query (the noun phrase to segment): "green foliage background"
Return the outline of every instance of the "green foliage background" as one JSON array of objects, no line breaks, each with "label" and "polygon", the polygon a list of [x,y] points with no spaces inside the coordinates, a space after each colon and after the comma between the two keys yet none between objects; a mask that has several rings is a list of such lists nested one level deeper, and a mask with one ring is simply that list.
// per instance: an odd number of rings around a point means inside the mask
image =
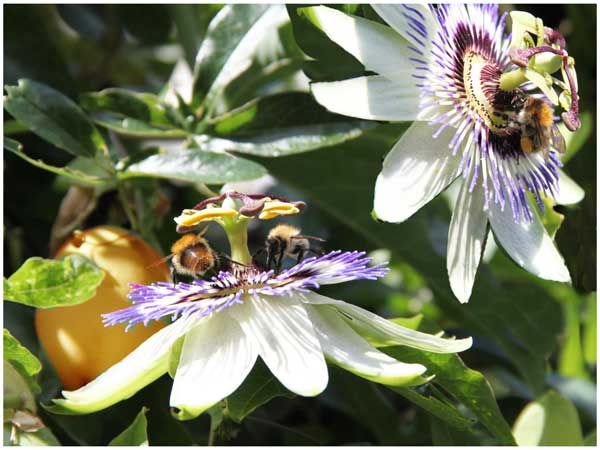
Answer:
[{"label": "green foliage background", "polygon": [[[243,387],[230,399],[228,412],[216,410],[193,421],[179,422],[170,415],[168,404],[171,381],[167,375],[124,402],[90,416],[60,416],[38,408],[39,415],[51,433],[39,432],[41,442],[86,445],[126,444],[177,445],[205,444],[210,434],[220,443],[235,445],[355,444],[420,445],[513,444],[510,429],[525,406],[535,399],[565,410],[572,420],[551,422],[578,444],[595,442],[596,397],[596,7],[592,5],[518,5],[566,34],[569,52],[576,60],[584,125],[570,141],[566,170],[587,192],[583,203],[571,208],[556,207],[544,218],[550,230],[562,222],[555,238],[572,274],[573,286],[539,280],[514,265],[500,249],[481,267],[470,303],[460,306],[448,286],[444,254],[450,211],[442,195],[404,224],[378,224],[370,218],[374,183],[384,156],[408,125],[359,121],[326,112],[306,92],[306,80],[334,80],[362,74],[365,68],[300,16],[295,5],[281,10],[284,19],[273,28],[266,5],[235,5],[218,25],[208,26],[221,5],[107,5],[4,5],[4,81],[5,85],[4,158],[4,276],[12,276],[29,257],[51,257],[51,249],[63,236],[54,227],[61,201],[71,185],[84,186],[91,199],[75,226],[82,228],[106,223],[131,228],[163,252],[176,237],[171,218],[225,183],[255,179],[268,173],[276,179],[269,192],[309,202],[308,210],[292,220],[308,234],[326,237],[328,248],[377,250],[392,261],[392,274],[381,282],[360,282],[324,289],[326,294],[373,310],[386,317],[415,317],[411,326],[475,338],[473,348],[458,358],[394,348],[388,351],[403,360],[424,363],[437,375],[435,382],[417,389],[403,388],[392,391],[331,367],[330,387],[318,398],[293,397],[259,364]],[[17,376],[24,376],[42,404],[59,395],[60,384],[38,343],[32,324],[33,308],[23,304],[4,302],[5,347],[15,354]],[[173,96],[171,76],[178,60],[194,69],[193,95],[186,102]],[[253,26],[264,41],[236,66],[245,69],[230,76],[222,69]],[[368,5],[336,5],[340,10],[380,21]],[[252,229],[251,245],[259,247],[271,223]],[[213,229],[208,235],[215,248],[227,249],[224,237]],[[161,216],[155,211],[164,197],[171,208]],[[35,364],[31,353],[44,363],[38,377]],[[89,279],[98,277],[93,268],[86,272]],[[562,395],[556,401],[550,388]]]}]

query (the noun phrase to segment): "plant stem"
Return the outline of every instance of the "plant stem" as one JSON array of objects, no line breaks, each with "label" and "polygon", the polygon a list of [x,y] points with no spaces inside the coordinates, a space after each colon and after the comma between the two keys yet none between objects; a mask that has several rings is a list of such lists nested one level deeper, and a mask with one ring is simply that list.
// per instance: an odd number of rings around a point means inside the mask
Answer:
[{"label": "plant stem", "polygon": [[138,226],[137,220],[127,198],[127,194],[125,190],[121,184],[118,184],[117,189],[120,200],[126,215],[131,225],[131,228],[135,231],[139,231]]},{"label": "plant stem", "polygon": [[207,443],[207,446],[213,446],[215,445],[216,435],[216,431],[214,428],[213,430],[212,423],[210,427]]}]

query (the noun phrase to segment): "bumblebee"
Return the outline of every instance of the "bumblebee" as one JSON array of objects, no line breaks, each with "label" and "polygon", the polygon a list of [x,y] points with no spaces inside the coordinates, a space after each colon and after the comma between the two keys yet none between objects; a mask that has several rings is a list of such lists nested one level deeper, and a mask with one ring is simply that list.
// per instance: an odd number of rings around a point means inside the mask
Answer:
[{"label": "bumblebee", "polygon": [[556,149],[559,153],[564,154],[566,150],[565,140],[553,120],[553,109],[546,103],[540,99],[529,97],[523,101],[521,108],[517,111],[516,120],[521,131],[520,145],[523,152],[528,153],[541,151],[546,160],[552,148]]},{"label": "bumblebee", "polygon": [[275,267],[276,272],[280,272],[283,259],[285,257],[295,258],[298,264],[309,251],[319,255],[321,253],[310,248],[310,240],[323,242],[324,240],[320,238],[312,236],[301,235],[299,229],[288,224],[279,224],[270,230],[266,239],[264,250],[266,253],[266,264],[267,268]]},{"label": "bumblebee", "polygon": [[178,280],[178,275],[190,276],[194,278],[201,278],[208,272],[216,268],[219,264],[219,256],[211,247],[207,240],[203,236],[206,232],[208,228],[204,228],[200,233],[189,233],[184,235],[171,245],[171,254],[152,265],[153,266],[164,262],[170,259],[170,268],[172,280],[176,284]]}]

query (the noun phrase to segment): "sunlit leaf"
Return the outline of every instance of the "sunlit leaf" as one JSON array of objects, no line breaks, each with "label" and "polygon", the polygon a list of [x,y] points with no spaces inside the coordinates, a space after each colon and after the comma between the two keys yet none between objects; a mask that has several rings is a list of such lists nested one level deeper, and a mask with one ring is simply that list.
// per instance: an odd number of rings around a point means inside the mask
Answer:
[{"label": "sunlit leaf", "polygon": [[40,388],[37,383],[36,378],[42,367],[40,361],[25,347],[20,344],[10,333],[7,329],[4,329],[3,345],[4,359],[10,363],[24,378],[34,393],[40,393]]},{"label": "sunlit leaf", "polygon": [[266,170],[260,165],[254,162],[222,152],[214,152],[204,151],[194,148],[190,148],[177,151],[170,151],[153,155],[141,161],[128,166],[126,170],[120,174],[124,178],[138,177],[142,176],[171,179],[193,183],[222,184],[228,182],[250,180],[258,178],[266,174]]},{"label": "sunlit leaf", "polygon": [[204,99],[204,109],[211,111],[217,97],[228,83],[245,70],[251,64],[253,55],[260,37],[266,33],[275,31],[278,24],[287,19],[283,5],[266,5],[234,4],[225,6],[213,19],[196,57],[194,93],[194,99]]},{"label": "sunlit leaf", "polygon": [[583,445],[583,440],[580,423],[576,408],[570,401],[554,391],[549,391],[537,400],[528,404],[523,410],[515,422],[513,429],[515,438],[519,446],[545,446],[552,445],[579,446]]},{"label": "sunlit leaf", "polygon": [[134,420],[129,426],[109,443],[109,446],[148,446],[147,425],[146,414],[149,408],[143,407]]},{"label": "sunlit leaf", "polygon": [[88,259],[79,255],[72,255],[60,260],[52,260],[35,257],[30,258],[13,274],[9,278],[4,280],[4,297],[8,300],[40,308],[46,308],[72,305],[84,302],[93,296],[104,277],[104,272]]}]

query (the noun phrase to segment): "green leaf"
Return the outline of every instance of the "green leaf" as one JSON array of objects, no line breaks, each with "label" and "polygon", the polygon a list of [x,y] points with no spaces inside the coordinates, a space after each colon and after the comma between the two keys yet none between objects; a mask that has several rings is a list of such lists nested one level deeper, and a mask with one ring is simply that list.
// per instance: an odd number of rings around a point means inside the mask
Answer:
[{"label": "green leaf", "polygon": [[167,112],[164,106],[160,102],[159,98],[149,93],[137,93],[125,89],[113,88],[109,88],[99,92],[83,94],[80,99],[81,106],[87,111],[91,113],[102,112],[109,112],[151,123],[169,126],[171,124],[167,116]]},{"label": "green leaf", "polygon": [[6,359],[3,360],[3,374],[4,378],[3,391],[3,406],[5,410],[28,410],[35,413],[37,409],[34,390],[39,393],[40,389],[38,384],[31,376],[27,375],[26,370],[17,363],[13,365]]},{"label": "green leaf", "polygon": [[[328,81],[349,78],[364,74],[364,66],[357,60],[332,41],[300,11],[306,5],[287,5],[288,11],[293,27],[293,31],[297,43],[306,54],[314,59],[305,63],[304,71],[312,81]],[[343,5],[328,5],[335,8],[343,9]]]},{"label": "green leaf", "polygon": [[109,446],[148,446],[147,427],[147,423],[146,414],[149,408],[143,407],[132,423],[125,430],[112,440],[110,441]]},{"label": "green leaf", "polygon": [[93,296],[104,277],[104,272],[88,259],[80,255],[72,255],[60,260],[52,260],[35,257],[30,258],[12,275],[4,281],[4,295],[6,299],[38,308],[47,308],[61,306],[67,306],[82,303]]},{"label": "green leaf", "polygon": [[515,439],[519,446],[556,446],[560,445],[569,446],[579,446],[584,445],[580,421],[575,406],[566,398],[554,391],[549,391],[537,400],[528,404],[523,410],[515,422],[513,429]]},{"label": "green leaf", "polygon": [[128,166],[126,170],[119,175],[124,179],[134,177],[151,177],[171,179],[193,183],[221,184],[229,182],[256,179],[266,174],[266,170],[260,165],[254,162],[222,152],[221,153],[204,151],[194,148],[189,148],[176,151],[170,151],[153,155],[141,161]]},{"label": "green leaf", "polygon": [[7,329],[4,329],[3,345],[4,359],[10,363],[23,377],[35,394],[40,393],[41,389],[37,383],[36,378],[42,367],[40,361],[25,347],[20,344],[10,333]]},{"label": "green leaf", "polygon": [[440,420],[434,416],[429,416],[431,430],[431,434],[433,445],[438,446],[463,446],[467,445],[472,446],[476,446],[481,445],[481,441],[472,433],[467,430],[461,429],[459,430],[450,428],[445,421]]},{"label": "green leaf", "polygon": [[535,392],[543,391],[547,359],[554,348],[557,336],[562,330],[560,306],[541,289],[527,280],[499,283],[485,267],[480,268],[470,302],[462,305],[456,300],[449,287],[445,256],[435,252],[427,233],[428,225],[434,218],[449,223],[449,212],[443,199],[437,199],[417,214],[401,224],[378,223],[371,218],[374,184],[381,167],[381,160],[400,136],[405,126],[400,125],[382,125],[358,138],[340,145],[302,155],[262,160],[263,164],[282,181],[301,192],[303,200],[317,205],[334,219],[346,226],[348,231],[367,244],[365,250],[384,248],[390,249],[392,259],[406,261],[424,277],[435,298],[435,303],[445,314],[447,320],[455,320],[467,334],[488,338],[497,344]]},{"label": "green leaf", "polygon": [[190,67],[194,66],[195,59],[199,46],[206,31],[208,24],[217,12],[221,9],[222,5],[208,4],[197,5],[191,4],[172,4],[167,6],[171,15],[177,31],[177,37],[184,50],[186,60]]},{"label": "green leaf", "polygon": [[[408,347],[395,347],[382,350],[398,360],[407,363],[416,363],[424,365],[428,370],[427,374],[436,375],[432,382],[440,386],[447,392],[451,394],[472,412],[486,429],[503,445],[515,445],[510,428],[503,417],[497,404],[492,390],[484,376],[480,373],[468,368],[456,354],[439,354],[421,351]],[[447,420],[447,416],[439,418]]]},{"label": "green leaf", "polygon": [[563,376],[570,377],[588,378],[583,353],[580,331],[581,324],[580,319],[581,300],[575,295],[567,300],[562,302],[563,312],[565,322],[564,339],[560,351],[558,359],[558,373]]},{"label": "green leaf", "polygon": [[586,309],[584,319],[583,344],[584,357],[587,364],[591,365],[595,365],[597,360],[597,306],[596,293],[587,296],[584,301]]},{"label": "green leaf", "polygon": [[223,7],[210,23],[208,30],[196,57],[194,73],[194,103],[204,98],[204,109],[210,112],[219,95],[227,84],[246,69],[251,63],[259,38],[268,32],[273,32],[276,25],[281,22],[282,14],[281,5],[251,4],[234,4]]},{"label": "green leaf", "polygon": [[595,428],[594,430],[587,435],[585,436],[584,443],[585,446],[594,446],[594,448],[597,444],[597,432]]},{"label": "green leaf", "polygon": [[170,138],[186,136],[186,132],[176,123],[183,122],[183,118],[178,116],[171,106],[163,103],[157,96],[147,93],[138,93],[124,89],[110,88],[99,92],[83,94],[80,101],[83,108],[89,112],[94,122],[121,134],[138,137]]},{"label": "green leaf", "polygon": [[[74,168],[71,164],[65,167],[58,167],[47,164],[42,161],[31,158],[22,151],[22,145],[18,142],[4,136],[4,148],[36,167],[64,177],[73,183],[82,185],[95,187],[104,186],[111,183],[109,179]],[[95,161],[88,158],[84,159],[88,161]]]},{"label": "green leaf", "polygon": [[283,396],[289,398],[293,398],[294,394],[287,390],[271,373],[260,360],[254,367],[252,371],[240,387],[231,395],[227,399],[227,415],[233,420],[239,423],[257,408],[274,398],[279,396]]},{"label": "green leaf", "polygon": [[438,418],[446,423],[451,427],[455,429],[466,429],[474,425],[473,421],[467,418],[458,410],[456,406],[448,403],[437,398],[431,393],[422,392],[424,388],[418,389],[414,389],[402,387],[388,387],[423,409],[433,416]]},{"label": "green leaf", "polygon": [[4,136],[3,139],[3,146],[5,149],[15,153],[18,153],[22,151],[22,144],[21,144],[17,141],[8,137]]},{"label": "green leaf", "polygon": [[187,136],[186,132],[180,129],[174,128],[165,128],[160,126],[156,126],[144,121],[130,117],[124,117],[109,113],[94,113],[92,116],[93,121],[98,125],[123,135],[139,138],[182,138]]},{"label": "green leaf", "polygon": [[214,124],[214,133],[227,139],[204,136],[197,137],[197,141],[209,149],[216,150],[229,149],[240,152],[266,157],[283,156],[313,150],[321,147],[335,145],[360,136],[366,130],[375,127],[375,122],[354,120],[330,113],[321,106],[308,94],[295,92],[278,94],[252,101],[233,111],[215,119]]},{"label": "green leaf", "polygon": [[99,151],[105,149],[106,145],[101,135],[91,122],[74,102],[59,92],[45,85],[26,79],[20,79],[17,86],[6,86],[7,95],[4,102],[5,109],[18,120],[29,128],[29,130],[58,147],[74,155],[92,157]]}]

